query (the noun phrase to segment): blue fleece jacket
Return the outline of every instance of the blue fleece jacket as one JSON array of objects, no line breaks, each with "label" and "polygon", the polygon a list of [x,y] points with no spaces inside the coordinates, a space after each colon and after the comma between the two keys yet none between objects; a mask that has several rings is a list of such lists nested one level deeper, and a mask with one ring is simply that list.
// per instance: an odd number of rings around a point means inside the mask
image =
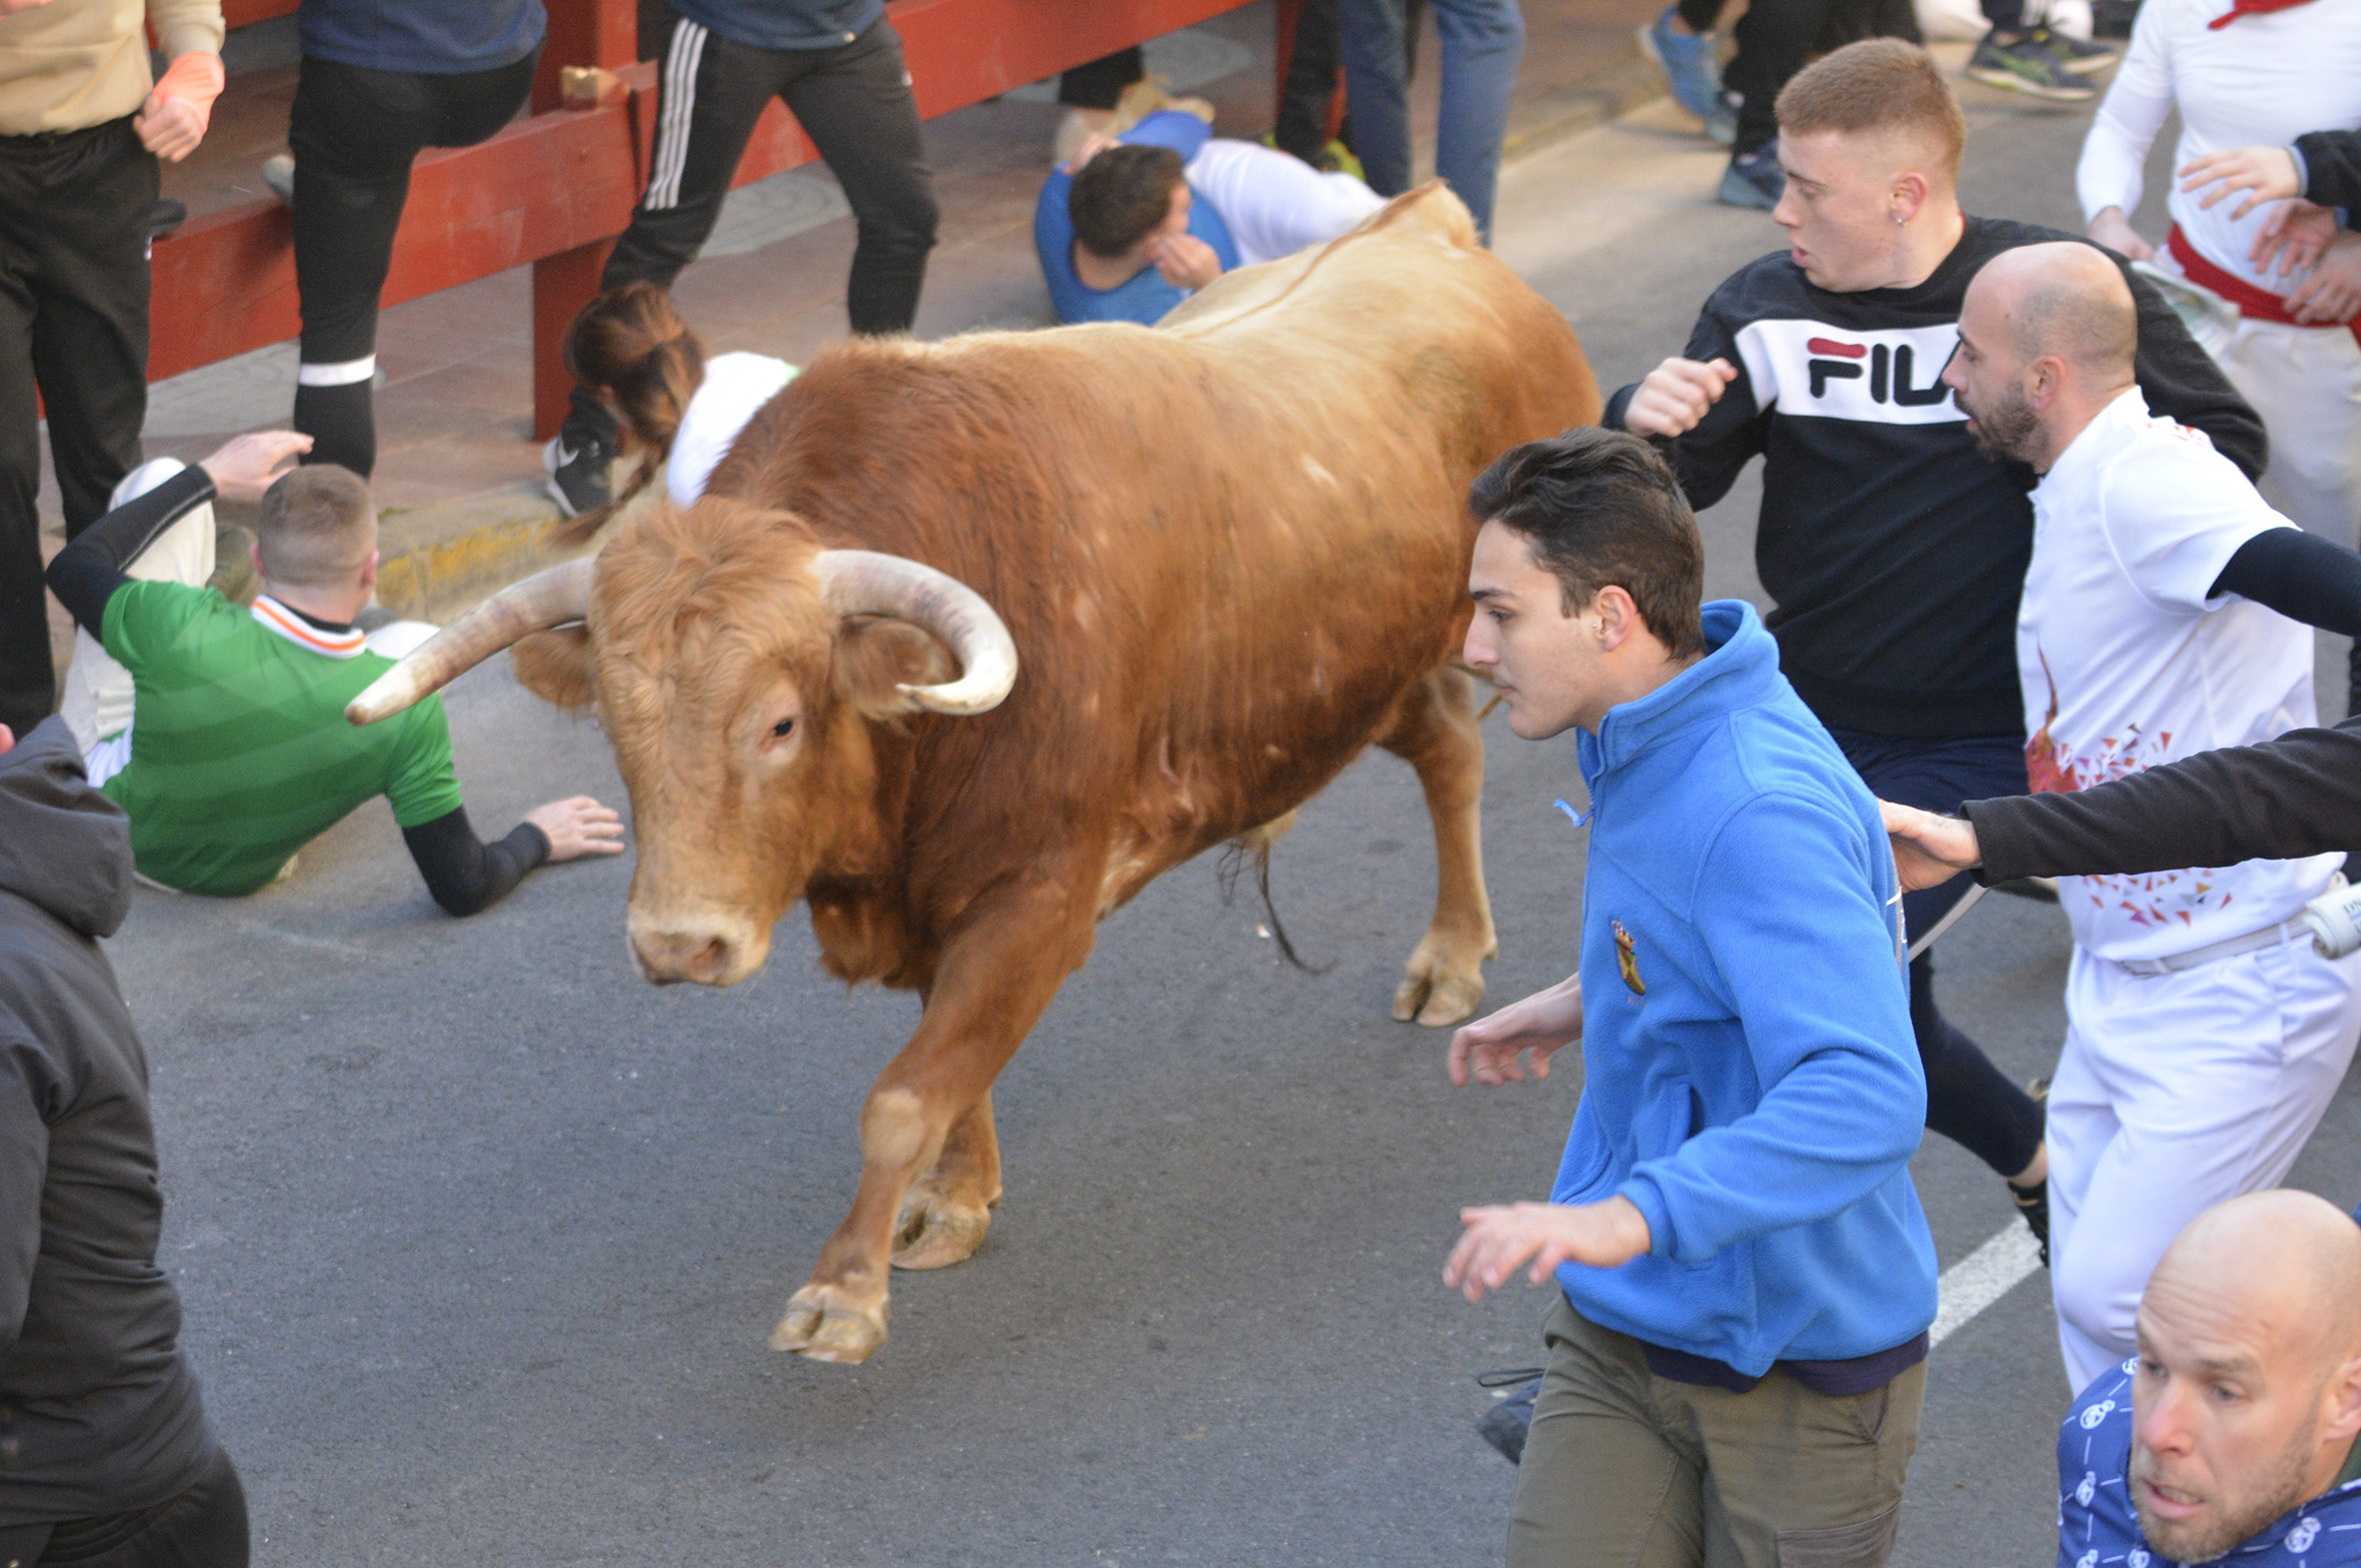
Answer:
[{"label": "blue fleece jacket", "polygon": [[1578,736],[1579,765],[1592,796],[1580,963],[1585,1012],[1584,1085],[1552,1199],[1563,1204],[1627,1197],[1648,1220],[1652,1250],[1615,1270],[1564,1265],[1557,1276],[1574,1308],[1600,1325],[1760,1376],[1777,1360],[1845,1360],[1905,1344],[1929,1326],[1937,1308],[1934,1246],[1905,1165],[1921,1140],[1926,1090],[1908,1015],[1894,869],[1873,798],[1779,672],[1777,647],[1748,604],[1719,601],[1704,608],[1707,657],[1653,694],[1608,711],[1597,734]]}]

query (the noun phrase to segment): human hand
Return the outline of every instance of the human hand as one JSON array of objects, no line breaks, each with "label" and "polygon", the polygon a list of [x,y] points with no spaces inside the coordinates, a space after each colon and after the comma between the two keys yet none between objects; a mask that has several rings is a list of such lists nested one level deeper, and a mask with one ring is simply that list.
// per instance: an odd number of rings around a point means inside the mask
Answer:
[{"label": "human hand", "polygon": [[1206,287],[1221,274],[1221,266],[1217,255],[1208,244],[1192,235],[1183,233],[1164,236],[1151,242],[1147,252],[1165,281],[1173,287],[1194,291]]},{"label": "human hand", "polygon": [[1623,428],[1635,435],[1674,437],[1694,428],[1737,376],[1737,370],[1725,359],[1701,362],[1675,357],[1666,359],[1644,379],[1627,408]]},{"label": "human hand", "polygon": [[2316,265],[2341,231],[2334,211],[2299,199],[2282,203],[2258,227],[2250,249],[2250,259],[2258,270],[2273,271],[2282,276]]},{"label": "human hand", "polygon": [[549,802],[527,813],[524,819],[541,829],[551,843],[549,859],[552,863],[590,855],[618,854],[623,848],[623,827],[617,812],[585,794]]},{"label": "human hand", "polygon": [[1519,1266],[1528,1264],[1526,1277],[1535,1284],[1546,1280],[1561,1263],[1571,1261],[1599,1268],[1615,1268],[1648,1251],[1652,1240],[1646,1219],[1629,1200],[1618,1195],[1599,1203],[1572,1206],[1532,1202],[1464,1208],[1459,1213],[1465,1229],[1446,1261],[1442,1279],[1472,1303],[1504,1283]]},{"label": "human hand", "polygon": [[313,437],[291,431],[262,431],[237,436],[198,464],[211,479],[218,494],[226,500],[257,502],[274,481],[287,471],[295,457],[312,449]]},{"label": "human hand", "polygon": [[1104,133],[1095,132],[1086,136],[1068,162],[1066,172],[1070,175],[1080,172],[1087,163],[1101,152],[1121,144],[1118,138]]},{"label": "human hand", "polygon": [[1464,1087],[1470,1076],[1487,1086],[1526,1079],[1525,1053],[1530,1051],[1530,1076],[1537,1081],[1547,1076],[1549,1057],[1557,1049],[1579,1037],[1584,1026],[1579,974],[1555,986],[1524,998],[1454,1031],[1445,1065],[1452,1084]]},{"label": "human hand", "polygon": [[2132,228],[2119,208],[2110,205],[2090,220],[2087,230],[2088,237],[2132,260],[2151,260],[2155,249]]},{"label": "human hand", "polygon": [[1901,884],[1906,891],[1934,887],[1981,863],[1974,826],[1968,820],[1882,800],[1878,802]]},{"label": "human hand", "polygon": [[179,162],[198,147],[205,132],[207,117],[197,106],[182,98],[164,96],[152,90],[132,124],[147,151],[166,161]]},{"label": "human hand", "polygon": [[2307,279],[2287,297],[2287,310],[2298,323],[2324,325],[2346,323],[2361,314],[2361,234],[2342,234],[2330,245]]},{"label": "human hand", "polygon": [[2182,193],[2193,193],[2209,185],[2216,186],[2201,199],[2199,206],[2207,210],[2240,190],[2253,193],[2228,215],[2235,222],[2266,201],[2302,196],[2303,190],[2293,152],[2286,147],[2252,146],[2208,154],[2193,161],[2178,171]]}]

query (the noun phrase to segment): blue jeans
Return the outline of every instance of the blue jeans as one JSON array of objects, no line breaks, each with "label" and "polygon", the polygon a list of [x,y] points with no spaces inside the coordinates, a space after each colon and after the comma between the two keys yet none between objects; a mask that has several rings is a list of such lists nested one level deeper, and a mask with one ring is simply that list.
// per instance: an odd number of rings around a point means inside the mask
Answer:
[{"label": "blue jeans", "polygon": [[[1488,244],[1501,144],[1526,38],[1517,0],[1430,0],[1441,45],[1439,118],[1436,171],[1468,207]],[[1356,152],[1371,188],[1382,196],[1396,196],[1409,187],[1411,157],[1406,95],[1403,0],[1341,0],[1341,27],[1347,104]]]}]

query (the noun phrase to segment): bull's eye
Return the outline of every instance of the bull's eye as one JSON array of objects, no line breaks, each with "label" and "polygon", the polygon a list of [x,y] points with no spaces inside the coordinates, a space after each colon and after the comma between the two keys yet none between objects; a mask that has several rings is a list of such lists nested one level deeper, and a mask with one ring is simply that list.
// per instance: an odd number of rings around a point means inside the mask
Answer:
[{"label": "bull's eye", "polygon": [[778,722],[773,728],[771,733],[774,738],[785,739],[792,733],[796,722],[794,718],[786,718]]}]

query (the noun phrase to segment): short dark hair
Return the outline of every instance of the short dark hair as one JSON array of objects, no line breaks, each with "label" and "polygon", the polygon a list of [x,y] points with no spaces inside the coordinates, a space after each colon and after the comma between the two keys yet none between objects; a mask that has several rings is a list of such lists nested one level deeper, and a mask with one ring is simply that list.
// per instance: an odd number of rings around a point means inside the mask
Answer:
[{"label": "short dark hair", "polygon": [[1855,136],[1898,132],[1918,138],[1936,156],[1941,172],[1956,179],[1968,133],[1963,113],[1945,73],[1923,47],[1896,37],[1857,40],[1828,54],[1802,69],[1779,91],[1773,111],[1781,132],[1798,135],[1829,131]]},{"label": "short dark hair", "polygon": [[1608,585],[1628,592],[1646,629],[1676,657],[1704,653],[1701,619],[1703,548],[1694,515],[1667,463],[1647,442],[1623,432],[1588,426],[1511,449],[1476,478],[1469,492],[1469,510],[1478,521],[1495,522],[1525,537],[1536,562],[1559,578],[1563,612],[1569,616]]},{"label": "short dark hair", "polygon": [[1069,195],[1069,214],[1078,240],[1088,251],[1110,260],[1123,257],[1165,220],[1171,209],[1172,192],[1184,178],[1184,164],[1177,152],[1167,147],[1124,144],[1102,150],[1074,176]]},{"label": "short dark hair", "polygon": [[368,486],[356,474],[332,463],[298,467],[274,482],[261,498],[255,538],[265,579],[292,587],[333,589],[352,586],[377,543],[377,514]]}]

